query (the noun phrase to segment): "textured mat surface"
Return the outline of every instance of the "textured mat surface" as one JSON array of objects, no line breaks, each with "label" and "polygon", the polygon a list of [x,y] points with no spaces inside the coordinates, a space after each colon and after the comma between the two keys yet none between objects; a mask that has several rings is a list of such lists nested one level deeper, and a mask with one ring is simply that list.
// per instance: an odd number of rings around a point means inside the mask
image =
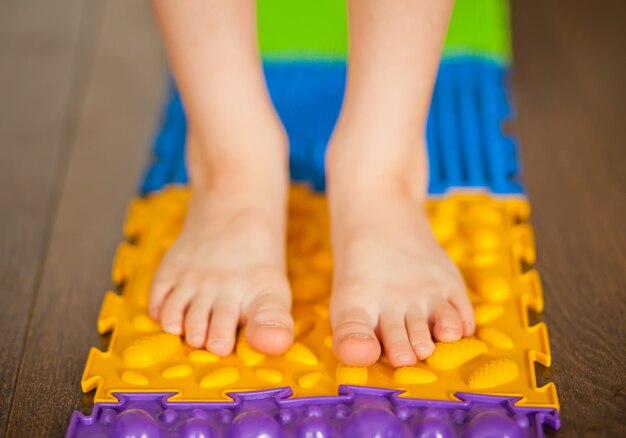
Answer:
[{"label": "textured mat surface", "polygon": [[[318,0],[311,2],[304,0],[259,0],[258,5],[258,32],[261,53],[265,59],[282,60],[344,60],[347,54],[347,22],[345,2],[332,0]],[[457,0],[454,9],[445,42],[444,55],[448,56],[472,54],[495,60],[501,63],[509,63],[511,55],[509,25],[509,8],[507,0]]]},{"label": "textured mat surface", "polygon": [[[427,141],[430,164],[429,193],[440,195],[453,188],[481,189],[499,194],[518,194],[523,192],[515,140],[503,132],[503,124],[511,117],[512,107],[507,90],[507,69],[494,61],[476,57],[459,57],[442,61],[437,79],[427,125]],[[325,190],[324,159],[327,145],[342,103],[346,68],[344,62],[275,61],[265,63],[265,75],[273,102],[289,135],[290,145],[290,167],[292,180],[307,182],[317,190]],[[160,189],[166,184],[187,182],[184,155],[186,132],[185,116],[179,95],[172,89],[170,98],[164,109],[161,127],[153,145],[154,159],[147,172],[141,189],[145,193]]]},{"label": "textured mat surface", "polygon": [[286,388],[247,393],[232,394],[233,402],[201,403],[176,403],[167,401],[171,393],[136,393],[118,394],[119,402],[98,403],[89,417],[75,412],[67,432],[68,437],[118,436],[151,437],[215,437],[220,436],[243,437],[272,437],[276,436],[317,437],[345,436],[350,437],[378,436],[383,437],[408,437],[412,436],[450,438],[459,436],[470,437],[542,437],[544,424],[557,429],[559,425],[558,414],[554,409],[516,407],[514,398],[458,393],[459,402],[437,402],[396,397],[398,391],[356,387],[342,387],[339,396],[295,399],[287,398],[291,392]]},{"label": "textured mat surface", "polygon": [[[337,436],[505,436],[528,437],[543,436],[543,426],[559,428],[558,401],[553,383],[538,386],[535,366],[550,367],[551,357],[545,324],[529,324],[529,313],[543,311],[541,284],[534,268],[535,252],[528,205],[524,197],[515,142],[502,127],[513,115],[507,83],[510,65],[510,35],[506,0],[457,0],[430,108],[427,131],[430,172],[428,209],[435,235],[464,275],[475,311],[477,335],[451,343],[437,343],[435,354],[415,366],[393,369],[383,357],[371,367],[347,367],[334,360],[328,314],[332,258],[328,235],[328,220],[324,196],[299,185],[292,188],[289,213],[288,270],[294,296],[295,344],[283,357],[268,357],[253,350],[240,332],[235,352],[225,359],[184,344],[180,337],[164,333],[146,313],[149,284],[163,254],[181,228],[189,193],[185,187],[167,185],[187,182],[184,154],[186,123],[181,99],[172,85],[142,186],[142,196],[132,202],[125,225],[126,241],[118,247],[112,277],[119,291],[106,294],[98,321],[98,332],[110,334],[107,351],[91,349],[82,379],[83,392],[95,390],[93,412],[90,416],[74,413],[67,436]],[[260,43],[268,89],[290,137],[291,177],[320,192],[324,190],[324,154],[342,101],[346,69],[346,12],[342,2],[331,1],[260,0],[258,8]]]},{"label": "textured mat surface", "polygon": [[544,323],[529,327],[528,308],[541,313],[543,302],[537,272],[522,268],[533,264],[535,255],[526,202],[519,199],[496,200],[486,195],[460,195],[428,202],[428,209],[437,238],[460,268],[469,287],[478,326],[476,336],[449,343],[437,343],[434,354],[418,366],[393,369],[384,358],[370,367],[350,367],[337,363],[331,351],[332,341],[328,316],[332,261],[328,232],[328,218],[324,197],[295,186],[291,192],[288,253],[288,270],[294,296],[293,314],[297,341],[283,357],[270,357],[254,351],[240,332],[235,353],[223,359],[203,350],[195,350],[182,342],[180,337],[162,332],[159,325],[148,317],[146,308],[151,279],[162,255],[181,227],[189,191],[175,188],[133,202],[126,224],[126,235],[134,243],[123,243],[119,248],[113,271],[114,281],[124,290],[121,296],[111,291],[105,298],[98,323],[100,333],[112,332],[107,352],[91,349],[82,383],[84,392],[96,388],[95,402],[115,400],[113,393],[151,390],[174,392],[173,401],[225,401],[227,392],[265,389],[280,386],[290,386],[295,396],[336,395],[340,384],[364,385],[404,390],[401,397],[416,397],[439,400],[454,400],[457,392],[489,393],[520,397],[519,406],[558,407],[553,384],[537,388],[533,362],[549,367],[551,358]]},{"label": "textured mat surface", "polygon": [[[490,191],[500,194],[522,194],[515,141],[503,131],[503,124],[511,115],[511,105],[506,81],[510,63],[509,3],[505,0],[458,0],[455,6],[446,38],[443,57],[428,120],[427,141],[431,164],[429,190],[430,194],[442,194],[452,188],[465,187]],[[318,191],[325,189],[324,162],[326,147],[340,109],[345,85],[345,66],[347,46],[345,2],[325,0],[315,2],[280,0],[260,0],[258,6],[259,43],[264,63],[266,79],[272,99],[289,135],[291,176],[294,180],[307,182]],[[142,193],[157,190],[170,183],[183,183],[187,181],[184,159],[186,128],[184,112],[177,91],[172,87],[153,147],[153,159],[142,184]]]}]

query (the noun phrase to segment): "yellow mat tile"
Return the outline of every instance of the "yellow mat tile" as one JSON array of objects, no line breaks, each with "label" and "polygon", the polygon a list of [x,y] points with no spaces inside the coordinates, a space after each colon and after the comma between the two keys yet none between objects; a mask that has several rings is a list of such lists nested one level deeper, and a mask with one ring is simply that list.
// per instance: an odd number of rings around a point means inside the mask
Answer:
[{"label": "yellow mat tile", "polygon": [[235,352],[226,358],[220,358],[204,350],[193,349],[176,336],[162,332],[159,325],[148,317],[146,309],[150,284],[161,257],[180,231],[189,195],[188,189],[171,187],[159,193],[133,201],[124,227],[128,241],[119,246],[113,269],[113,279],[123,293],[108,292],[105,297],[98,322],[99,333],[112,332],[107,352],[91,349],[82,380],[83,392],[96,389],[95,402],[116,400],[112,393],[135,391],[169,391],[177,393],[171,401],[215,401],[228,399],[225,393],[285,386],[291,386],[294,396],[335,395],[340,384],[348,384],[403,389],[403,396],[454,401],[456,391],[521,396],[520,405],[558,408],[555,386],[551,383],[540,388],[536,386],[534,362],[550,367],[550,354],[546,328],[543,322],[529,328],[528,309],[542,312],[543,300],[537,271],[529,268],[535,259],[532,231],[528,222],[529,206],[522,198],[496,198],[482,194],[458,194],[428,202],[427,206],[436,236],[463,273],[475,311],[478,328],[475,336],[451,343],[438,343],[434,355],[415,366],[393,370],[384,357],[371,367],[349,367],[337,363],[332,354],[328,307],[332,267],[332,258],[328,235],[329,221],[324,197],[296,185],[291,192],[288,233],[288,269],[294,295],[293,312],[297,341],[283,357],[270,357],[254,351],[240,332]]}]

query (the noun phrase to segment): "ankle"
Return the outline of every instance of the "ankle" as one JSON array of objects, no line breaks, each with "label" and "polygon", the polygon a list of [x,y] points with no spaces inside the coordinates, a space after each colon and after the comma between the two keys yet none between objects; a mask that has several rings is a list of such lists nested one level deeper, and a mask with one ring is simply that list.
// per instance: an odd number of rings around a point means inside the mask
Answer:
[{"label": "ankle", "polygon": [[408,197],[417,202],[423,202],[426,196],[427,176],[424,153],[425,146],[421,143],[412,143],[411,148],[398,145],[391,139],[386,143],[371,145],[362,144],[367,140],[359,142],[343,140],[337,136],[332,143],[327,156],[327,183],[329,198],[338,197],[349,198],[354,196],[358,198],[367,197],[392,197],[397,198]]},{"label": "ankle", "polygon": [[242,193],[252,193],[261,196],[265,193],[272,196],[281,195],[286,198],[289,180],[288,157],[288,144],[286,135],[282,129],[269,129],[265,132],[261,133],[255,138],[241,139],[226,145],[218,139],[213,140],[190,132],[187,150],[187,159],[190,178],[190,185],[193,191],[212,192],[219,192],[227,194]]},{"label": "ankle", "polygon": [[362,205],[369,208],[382,208],[390,203],[397,202],[407,202],[424,203],[426,195],[425,185],[420,182],[421,178],[419,173],[411,173],[394,169],[377,168],[373,165],[371,169],[363,168],[354,168],[347,165],[329,166],[327,174],[327,191],[331,209],[342,210],[342,206]]}]

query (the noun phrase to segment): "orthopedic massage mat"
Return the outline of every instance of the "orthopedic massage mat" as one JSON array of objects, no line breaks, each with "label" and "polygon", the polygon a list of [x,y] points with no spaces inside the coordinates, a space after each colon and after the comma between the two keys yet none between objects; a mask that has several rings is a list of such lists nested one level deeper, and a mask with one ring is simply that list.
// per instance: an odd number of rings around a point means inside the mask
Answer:
[{"label": "orthopedic massage mat", "polygon": [[529,313],[544,310],[539,274],[533,268],[535,253],[529,206],[520,181],[516,141],[503,133],[503,123],[514,115],[506,83],[510,67],[510,35],[506,0],[457,0],[431,104],[427,128],[430,171],[428,210],[435,235],[463,273],[475,311],[477,329],[474,336],[449,343],[437,343],[434,355],[414,366],[393,369],[384,356],[370,367],[347,367],[334,359],[328,311],[333,262],[328,233],[328,215],[324,192],[324,155],[341,103],[345,82],[347,45],[345,4],[340,1],[260,0],[258,15],[260,44],[268,88],[290,138],[290,169],[293,182],[290,195],[288,233],[288,272],[294,297],[295,343],[283,357],[267,356],[252,349],[240,330],[234,353],[224,358],[190,347],[178,336],[167,334],[146,314],[150,282],[163,254],[181,229],[189,196],[184,157],[186,126],[183,105],[172,83],[139,196],[131,202],[124,229],[127,241],[120,244],[113,266],[114,291],[106,293],[97,325],[99,333],[110,334],[107,351],[91,349],[82,379],[83,392],[96,391],[91,415],[74,412],[67,433],[68,437],[106,436],[117,437],[411,437],[542,437],[545,427],[559,429],[559,406],[554,384],[537,385],[536,367],[550,367],[551,359],[546,324],[530,324]]}]

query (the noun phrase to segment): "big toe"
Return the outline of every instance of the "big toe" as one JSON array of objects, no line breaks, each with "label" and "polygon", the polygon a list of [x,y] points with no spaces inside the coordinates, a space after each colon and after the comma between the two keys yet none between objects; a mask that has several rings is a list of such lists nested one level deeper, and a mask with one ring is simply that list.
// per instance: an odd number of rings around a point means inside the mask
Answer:
[{"label": "big toe", "polygon": [[373,364],[379,359],[381,352],[380,344],[375,334],[370,321],[364,312],[352,311],[345,313],[351,317],[340,318],[334,328],[333,335],[333,350],[338,360],[345,364],[353,366],[368,366]]},{"label": "big toe", "polygon": [[290,313],[288,304],[279,298],[281,297],[265,296],[258,299],[252,304],[250,314],[247,325],[246,336],[249,343],[257,350],[264,353],[272,355],[277,355],[285,353],[293,342],[294,338],[293,320]]}]

